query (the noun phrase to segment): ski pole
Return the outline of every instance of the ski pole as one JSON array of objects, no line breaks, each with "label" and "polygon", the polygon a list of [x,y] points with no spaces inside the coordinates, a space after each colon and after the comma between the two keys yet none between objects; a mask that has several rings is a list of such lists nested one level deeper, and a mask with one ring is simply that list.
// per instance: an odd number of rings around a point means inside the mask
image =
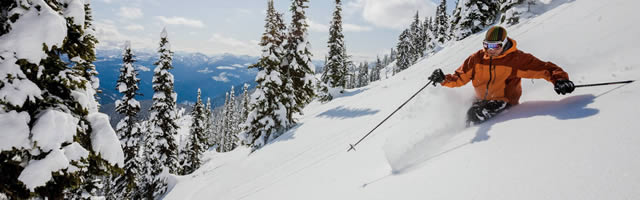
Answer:
[{"label": "ski pole", "polygon": [[412,96],[407,100],[399,107],[376,126],[368,133],[364,136],[357,142],[354,144],[350,144],[350,146],[348,150],[346,151],[348,152],[352,150],[355,150],[355,146],[359,144],[362,141],[374,131],[387,120],[392,116],[405,105],[411,100],[419,93],[432,83],[432,81],[430,81],[425,85]]},{"label": "ski pole", "polygon": [[605,85],[622,84],[626,84],[634,82],[636,80],[629,80],[627,81],[610,82],[604,83],[589,84],[579,85],[575,85],[575,88],[581,87],[585,87],[600,86]]}]

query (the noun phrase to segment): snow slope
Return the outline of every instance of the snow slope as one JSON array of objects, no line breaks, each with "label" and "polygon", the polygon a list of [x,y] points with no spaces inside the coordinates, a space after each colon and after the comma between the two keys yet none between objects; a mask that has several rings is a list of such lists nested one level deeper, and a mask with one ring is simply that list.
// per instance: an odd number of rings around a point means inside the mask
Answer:
[{"label": "snow slope", "polygon": [[[352,90],[326,104],[313,103],[307,107],[299,125],[274,142],[251,154],[246,148],[223,154],[207,152],[205,165],[191,175],[175,178],[173,187],[165,199],[635,199],[640,197],[640,127],[639,118],[640,83],[584,88],[578,88],[572,95],[556,96],[551,84],[543,80],[523,80],[523,94],[520,104],[485,124],[463,129],[464,114],[472,99],[473,91],[471,85],[454,89],[430,86],[358,146],[357,151],[346,152],[348,145],[358,140],[426,83],[426,78],[436,67],[452,73],[466,57],[481,48],[482,33],[459,42],[451,43],[443,50],[395,76],[364,88]],[[581,0],[567,2],[537,17],[508,28],[509,36],[517,40],[519,49],[555,63],[564,68],[576,84],[639,79],[640,71],[637,55],[640,51],[640,27],[635,24],[640,18],[636,8],[640,6],[640,1],[622,0]]]}]

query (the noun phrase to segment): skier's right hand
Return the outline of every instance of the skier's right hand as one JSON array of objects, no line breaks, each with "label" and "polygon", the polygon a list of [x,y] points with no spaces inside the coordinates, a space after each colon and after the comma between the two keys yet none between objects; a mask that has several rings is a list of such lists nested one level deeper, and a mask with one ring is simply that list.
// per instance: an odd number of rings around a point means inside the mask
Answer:
[{"label": "skier's right hand", "polygon": [[574,91],[575,87],[574,83],[572,81],[568,80],[557,80],[554,85],[554,90],[555,90],[557,94],[561,94],[563,95],[568,94]]},{"label": "skier's right hand", "polygon": [[432,81],[432,83],[435,87],[436,85],[436,83],[441,83],[445,80],[445,76],[441,69],[436,69],[428,79],[428,80]]}]

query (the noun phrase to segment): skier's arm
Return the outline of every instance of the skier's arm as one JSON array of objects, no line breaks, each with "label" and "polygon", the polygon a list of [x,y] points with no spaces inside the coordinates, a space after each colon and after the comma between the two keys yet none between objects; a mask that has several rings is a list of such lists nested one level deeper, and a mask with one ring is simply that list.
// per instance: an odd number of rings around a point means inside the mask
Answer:
[{"label": "skier's arm", "polygon": [[465,60],[463,64],[452,74],[448,74],[445,76],[445,80],[440,84],[447,87],[459,87],[463,86],[469,82],[470,82],[473,75],[473,68],[475,64],[474,58],[475,54]]},{"label": "skier's arm", "polygon": [[568,74],[561,68],[551,62],[545,62],[540,60],[534,56],[530,54],[526,53],[521,53],[521,56],[517,59],[521,61],[517,66],[519,66],[517,70],[517,77],[521,78],[540,79],[544,79],[550,82],[555,84],[557,80],[569,80]]}]

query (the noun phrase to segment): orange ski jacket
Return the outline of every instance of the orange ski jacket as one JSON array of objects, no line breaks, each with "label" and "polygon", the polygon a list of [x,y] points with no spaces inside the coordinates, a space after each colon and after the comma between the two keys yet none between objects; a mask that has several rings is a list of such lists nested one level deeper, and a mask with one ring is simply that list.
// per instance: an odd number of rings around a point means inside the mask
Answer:
[{"label": "orange ski jacket", "polygon": [[569,78],[568,74],[555,64],[542,61],[530,54],[517,49],[515,40],[508,38],[512,45],[499,56],[494,57],[490,57],[484,53],[484,50],[480,50],[468,57],[460,67],[452,74],[447,75],[441,85],[448,87],[460,87],[471,81],[475,89],[477,99],[485,100],[500,100],[505,101],[511,105],[518,105],[522,91],[521,82],[521,78],[538,79],[544,79],[555,84],[555,81]]}]

